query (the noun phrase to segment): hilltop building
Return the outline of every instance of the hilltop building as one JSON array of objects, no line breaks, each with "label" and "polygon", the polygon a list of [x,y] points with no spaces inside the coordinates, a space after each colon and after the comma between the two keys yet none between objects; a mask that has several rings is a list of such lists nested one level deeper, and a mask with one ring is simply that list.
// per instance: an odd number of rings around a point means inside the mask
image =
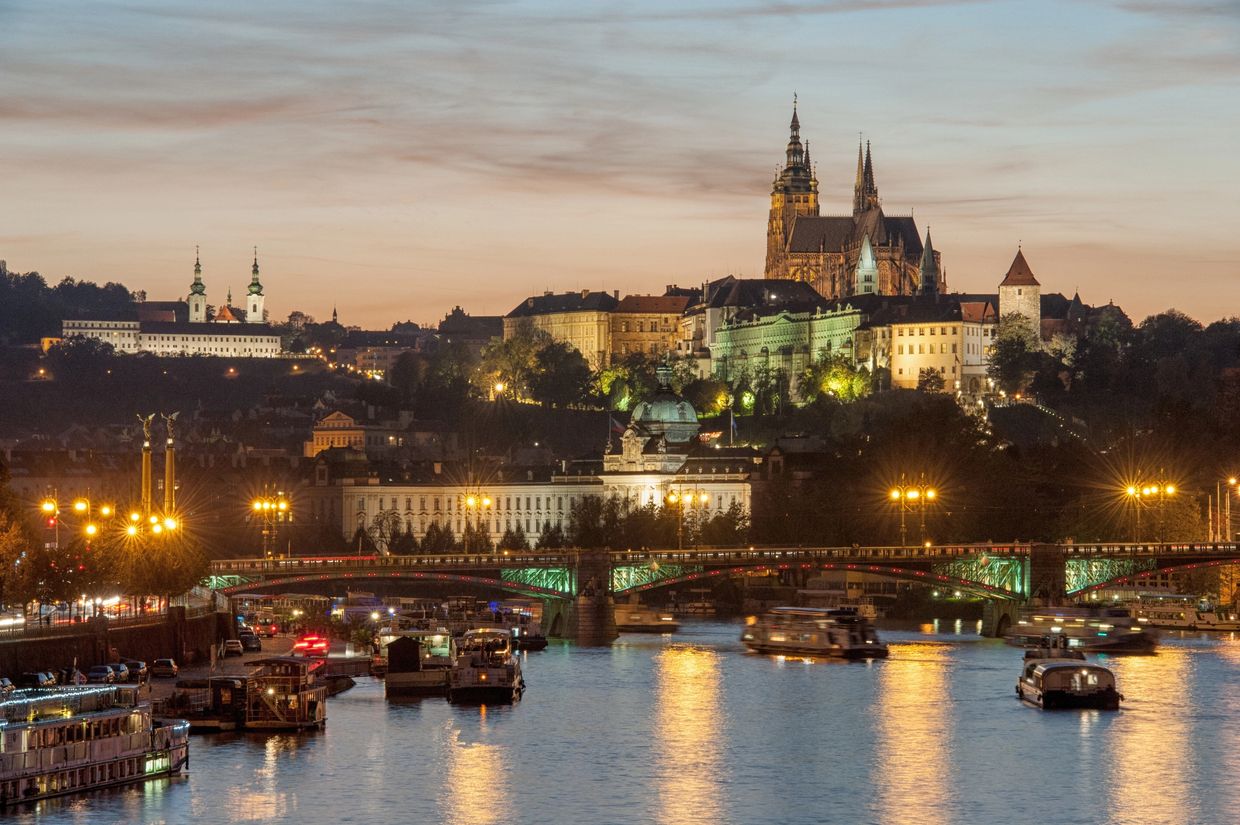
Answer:
[{"label": "hilltop building", "polygon": [[801,142],[799,118],[794,104],[785,164],[773,182],[768,222],[765,278],[788,279],[809,283],[825,298],[833,299],[866,294],[897,296],[930,295],[946,292],[946,280],[939,253],[933,249],[927,230],[924,243],[912,215],[895,216],[885,213],[879,196],[870,144],[858,145],[857,167],[851,214],[821,215],[817,177],[809,152],[809,142]]},{"label": "hilltop building", "polygon": [[159,355],[203,355],[237,357],[279,357],[282,353],[280,336],[266,323],[264,287],[261,283],[256,250],[244,309],[232,306],[231,289],[224,304],[209,318],[209,305],[200,260],[196,255],[193,278],[187,299],[167,302],[141,302],[126,312],[95,317],[63,320],[62,327],[63,338],[90,338],[111,344],[118,353],[148,352]]}]

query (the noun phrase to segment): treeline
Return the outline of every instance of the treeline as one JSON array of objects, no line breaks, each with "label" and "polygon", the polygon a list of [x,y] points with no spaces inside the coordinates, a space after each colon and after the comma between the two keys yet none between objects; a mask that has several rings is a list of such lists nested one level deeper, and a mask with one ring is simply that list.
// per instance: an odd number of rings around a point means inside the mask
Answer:
[{"label": "treeline", "polygon": [[95,313],[120,311],[145,298],[143,293],[133,294],[122,284],[110,282],[100,286],[92,282],[66,277],[54,286],[49,286],[38,272],[19,274],[0,269],[0,345],[36,344],[42,337],[60,337],[63,319],[88,316]]}]

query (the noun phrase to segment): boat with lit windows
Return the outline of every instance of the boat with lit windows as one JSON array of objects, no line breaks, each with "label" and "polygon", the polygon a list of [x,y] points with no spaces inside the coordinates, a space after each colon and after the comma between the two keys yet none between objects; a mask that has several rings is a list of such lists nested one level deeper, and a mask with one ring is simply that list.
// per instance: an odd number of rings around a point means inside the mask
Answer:
[{"label": "boat with lit windows", "polygon": [[297,730],[321,728],[326,724],[326,701],[328,694],[324,659],[295,656],[277,656],[249,662],[249,666],[256,668],[246,679],[244,728],[248,730]]},{"label": "boat with lit windows", "polygon": [[389,697],[432,695],[446,695],[449,685],[449,675],[456,658],[455,642],[445,627],[433,630],[390,631],[379,636],[381,654],[385,667],[385,694]]},{"label": "boat with lit windows", "polygon": [[1024,611],[1016,624],[1008,629],[1004,638],[1008,644],[1020,647],[1039,647],[1044,636],[1064,636],[1069,647],[1091,652],[1146,654],[1155,653],[1158,642],[1158,631],[1133,616],[1131,609],[1121,606],[1100,607],[1037,607]]},{"label": "boat with lit windows", "polygon": [[758,617],[749,617],[740,639],[750,649],[760,653],[856,660],[886,658],[889,650],[879,639],[874,626],[853,608],[837,608],[777,607]]},{"label": "boat with lit windows", "polygon": [[458,643],[457,657],[449,674],[448,699],[452,703],[511,704],[520,698],[525,688],[520,662],[513,654],[512,635],[502,630],[482,629],[467,631]]},{"label": "boat with lit windows", "polygon": [[513,650],[538,651],[548,647],[548,640],[532,610],[526,605],[518,603],[498,603],[458,597],[445,605],[448,627],[454,637],[460,638],[467,630],[486,629],[504,630],[511,636]]},{"label": "boat with lit windows", "polygon": [[1019,699],[1043,709],[1088,709],[1117,710],[1123,697],[1118,691],[1115,678],[1111,670],[1099,664],[1087,662],[1085,655],[1080,649],[1068,647],[1068,638],[1061,635],[1045,638],[1039,647],[1027,650],[1024,657],[1022,673],[1016,684],[1016,694]]},{"label": "boat with lit windows", "polygon": [[139,701],[139,685],[87,685],[59,688],[16,690],[0,700],[0,807],[180,774],[188,763],[189,724],[181,720],[155,720],[148,702]]},{"label": "boat with lit windows", "polygon": [[617,604],[614,609],[614,618],[617,632],[671,633],[679,629],[680,624],[672,613],[639,604]]}]

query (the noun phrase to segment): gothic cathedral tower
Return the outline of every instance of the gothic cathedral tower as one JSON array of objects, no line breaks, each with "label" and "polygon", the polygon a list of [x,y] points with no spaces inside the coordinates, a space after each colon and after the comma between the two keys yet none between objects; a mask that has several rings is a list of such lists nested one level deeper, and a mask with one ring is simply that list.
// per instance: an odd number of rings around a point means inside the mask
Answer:
[{"label": "gothic cathedral tower", "polygon": [[808,142],[803,147],[799,134],[799,121],[794,95],[794,109],[790,126],[790,136],[786,151],[786,164],[773,183],[769,216],[765,278],[787,278],[793,276],[788,271],[786,254],[788,242],[796,217],[800,215],[818,216],[819,212],[818,186],[810,160]]}]

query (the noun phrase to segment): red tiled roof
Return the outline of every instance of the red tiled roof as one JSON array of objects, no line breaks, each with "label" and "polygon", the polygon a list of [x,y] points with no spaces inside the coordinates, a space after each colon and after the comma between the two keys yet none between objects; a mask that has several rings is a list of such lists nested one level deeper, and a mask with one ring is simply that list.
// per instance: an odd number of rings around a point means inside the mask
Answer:
[{"label": "red tiled roof", "polygon": [[1019,249],[1005,277],[999,286],[1036,286],[1040,285],[1034,276],[1020,249]]},{"label": "red tiled roof", "polygon": [[691,300],[688,296],[670,295],[657,296],[649,295],[628,295],[620,301],[614,312],[621,313],[645,313],[682,314]]}]

